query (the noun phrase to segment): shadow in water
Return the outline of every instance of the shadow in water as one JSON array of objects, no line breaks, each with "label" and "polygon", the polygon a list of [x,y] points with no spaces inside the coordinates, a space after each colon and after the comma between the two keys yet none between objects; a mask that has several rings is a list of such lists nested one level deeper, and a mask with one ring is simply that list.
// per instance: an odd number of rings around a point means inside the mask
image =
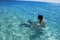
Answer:
[{"label": "shadow in water", "polygon": [[32,29],[36,32],[32,35],[30,35],[30,40],[35,40],[36,38],[40,38],[40,36],[44,35],[44,32],[42,31],[45,31],[39,28],[35,28],[37,29]]},{"label": "shadow in water", "polygon": [[36,27],[31,28],[32,24],[31,26],[31,21],[30,24],[28,24],[24,23],[19,25],[21,27],[28,27],[32,30],[34,30],[34,34],[31,35],[30,33],[29,38],[31,40],[35,40],[36,38],[40,38],[40,36],[44,35],[44,30],[42,28]]},{"label": "shadow in water", "polygon": [[27,27],[31,28],[33,22],[29,20],[28,19],[27,23],[22,23],[18,26],[23,27]]}]

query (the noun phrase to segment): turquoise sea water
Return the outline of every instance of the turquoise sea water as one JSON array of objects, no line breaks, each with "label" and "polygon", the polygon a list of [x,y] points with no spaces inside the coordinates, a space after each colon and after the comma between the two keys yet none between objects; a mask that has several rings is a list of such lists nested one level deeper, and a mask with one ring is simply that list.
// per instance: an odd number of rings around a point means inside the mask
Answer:
[{"label": "turquoise sea water", "polygon": [[[0,2],[0,40],[60,40],[60,4],[44,3],[45,2]],[[31,29],[30,26],[32,25],[24,25],[26,26],[22,25],[21,26],[19,25],[25,22],[26,24],[28,19],[29,21],[29,19],[33,21],[33,22],[37,21],[37,17],[38,13],[37,15],[38,12],[43,15],[46,22],[46,28],[42,29],[44,30],[37,28],[35,28]]]}]

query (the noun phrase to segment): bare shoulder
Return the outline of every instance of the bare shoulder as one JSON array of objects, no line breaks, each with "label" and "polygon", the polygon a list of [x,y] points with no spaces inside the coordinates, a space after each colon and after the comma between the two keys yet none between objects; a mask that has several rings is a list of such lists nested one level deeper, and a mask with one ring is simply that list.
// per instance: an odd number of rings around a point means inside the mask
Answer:
[{"label": "bare shoulder", "polygon": [[46,23],[44,19],[42,22],[42,27],[46,27]]},{"label": "bare shoulder", "polygon": [[42,23],[45,24],[45,20],[43,20]]}]

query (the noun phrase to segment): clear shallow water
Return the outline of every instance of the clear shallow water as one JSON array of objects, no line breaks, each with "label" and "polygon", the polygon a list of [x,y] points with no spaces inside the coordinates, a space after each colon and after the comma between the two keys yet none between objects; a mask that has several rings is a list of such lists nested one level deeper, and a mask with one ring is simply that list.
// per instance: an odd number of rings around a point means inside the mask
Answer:
[{"label": "clear shallow water", "polygon": [[[39,2],[41,3],[33,2],[5,2],[3,3],[4,2],[0,3],[0,40],[59,40],[60,38],[60,14],[59,16],[60,10],[60,4],[56,4],[46,3]],[[37,28],[35,28],[31,29],[28,24],[28,27],[27,25],[25,26],[22,25],[22,26],[19,25],[25,22],[28,23],[26,21],[30,19],[33,21],[37,21],[37,14],[38,12],[43,15],[46,22],[46,28],[42,29],[44,30]]]}]

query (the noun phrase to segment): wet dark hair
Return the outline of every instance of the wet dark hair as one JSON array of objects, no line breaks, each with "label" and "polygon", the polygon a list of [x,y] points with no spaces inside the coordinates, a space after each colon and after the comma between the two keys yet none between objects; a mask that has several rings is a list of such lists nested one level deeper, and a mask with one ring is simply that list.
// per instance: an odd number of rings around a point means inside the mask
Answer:
[{"label": "wet dark hair", "polygon": [[43,16],[42,15],[38,15],[38,19],[42,21],[43,20]]}]

